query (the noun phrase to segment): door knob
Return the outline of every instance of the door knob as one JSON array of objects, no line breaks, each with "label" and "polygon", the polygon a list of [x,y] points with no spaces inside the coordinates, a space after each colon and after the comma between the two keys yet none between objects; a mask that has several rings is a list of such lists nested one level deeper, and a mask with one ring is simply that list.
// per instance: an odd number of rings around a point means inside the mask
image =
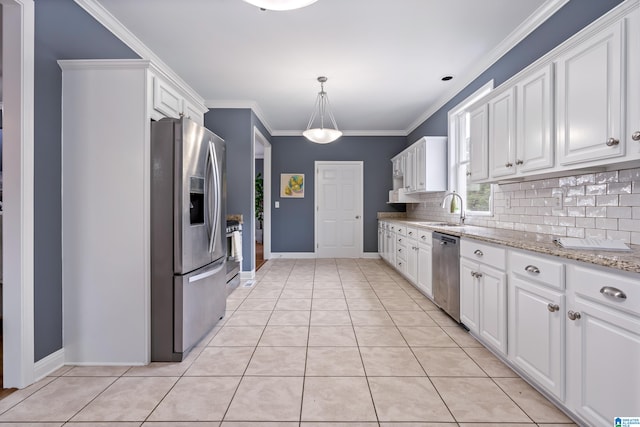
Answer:
[{"label": "door knob", "polygon": [[636,141],[640,141],[640,131],[635,131],[632,135],[632,140]]},{"label": "door knob", "polygon": [[581,318],[581,314],[579,312],[575,312],[570,310],[567,314],[569,319],[572,320],[576,320]]},{"label": "door knob", "polygon": [[607,139],[606,144],[608,146],[614,146],[619,144],[619,140],[611,137]]}]

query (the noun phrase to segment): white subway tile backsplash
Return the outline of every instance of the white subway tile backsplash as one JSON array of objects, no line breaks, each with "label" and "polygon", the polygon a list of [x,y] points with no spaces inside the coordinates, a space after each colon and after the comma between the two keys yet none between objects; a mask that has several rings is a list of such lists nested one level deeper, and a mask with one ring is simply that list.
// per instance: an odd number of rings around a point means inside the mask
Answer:
[{"label": "white subway tile backsplash", "polygon": [[596,228],[610,230],[617,230],[618,228],[618,220],[616,219],[604,218],[596,218],[595,220],[596,224]]},{"label": "white subway tile backsplash", "polygon": [[623,183],[619,183],[615,182],[617,183],[609,183],[607,186],[607,194],[631,194],[632,192],[632,184],[631,182]]},{"label": "white subway tile backsplash", "polygon": [[607,215],[607,208],[605,207],[587,207],[586,210],[586,216],[589,217],[606,217]]},{"label": "white subway tile backsplash", "polygon": [[[621,239],[628,243],[640,244],[640,168],[593,173],[507,184],[494,185],[494,209],[493,216],[481,216],[467,215],[467,224],[494,228],[498,228],[582,238],[594,237],[598,238]],[[440,204],[445,193],[429,193],[420,196],[421,204],[407,204],[407,218],[424,219],[439,221],[456,221],[459,216],[441,208]],[[562,197],[563,207],[558,209],[555,206],[557,194]],[[506,208],[506,197],[510,198],[511,208]]]},{"label": "white subway tile backsplash", "polygon": [[596,196],[596,205],[599,206],[618,206],[618,202],[619,198],[618,195],[603,195],[599,196]]}]

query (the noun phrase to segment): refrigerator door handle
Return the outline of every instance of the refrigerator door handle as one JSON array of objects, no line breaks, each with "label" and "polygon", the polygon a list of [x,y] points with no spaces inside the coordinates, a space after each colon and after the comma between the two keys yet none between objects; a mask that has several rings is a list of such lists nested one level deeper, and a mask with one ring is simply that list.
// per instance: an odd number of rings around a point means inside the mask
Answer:
[{"label": "refrigerator door handle", "polygon": [[[209,148],[208,152],[210,173],[212,175],[213,189],[213,198],[209,193],[209,212],[215,211],[211,225],[211,230],[209,244],[209,252],[214,252],[214,245],[218,237],[219,232],[220,214],[220,182],[218,161],[215,147],[212,141],[209,141]],[[212,206],[212,201],[213,203],[216,206]]]}]

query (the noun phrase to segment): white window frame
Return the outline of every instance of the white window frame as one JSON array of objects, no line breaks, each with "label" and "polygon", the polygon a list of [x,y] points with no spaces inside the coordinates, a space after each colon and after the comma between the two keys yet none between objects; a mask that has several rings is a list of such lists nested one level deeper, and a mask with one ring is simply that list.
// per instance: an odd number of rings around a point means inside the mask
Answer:
[{"label": "white window frame", "polygon": [[[470,159],[462,158],[462,148],[465,143],[462,138],[468,138],[468,135],[462,136],[460,130],[460,117],[464,114],[468,114],[469,107],[483,97],[490,93],[494,88],[494,81],[491,80],[484,85],[448,112],[448,122],[449,136],[448,143],[449,153],[448,157],[449,167],[449,191],[455,191],[462,197],[465,208],[467,207],[466,174]],[[468,216],[493,216],[493,196],[494,190],[492,184],[489,203],[489,211],[473,211],[466,208],[464,213]]]}]

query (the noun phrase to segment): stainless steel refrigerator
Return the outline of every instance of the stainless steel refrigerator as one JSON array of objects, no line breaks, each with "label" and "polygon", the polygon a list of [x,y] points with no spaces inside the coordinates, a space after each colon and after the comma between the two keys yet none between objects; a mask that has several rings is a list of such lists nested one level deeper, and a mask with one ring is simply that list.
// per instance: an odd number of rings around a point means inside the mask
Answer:
[{"label": "stainless steel refrigerator", "polygon": [[209,332],[224,315],[226,306],[226,240],[225,236],[226,214],[226,147],[222,139],[202,126],[186,118],[164,119],[151,123],[151,294],[151,361],[181,361],[195,344]]}]

